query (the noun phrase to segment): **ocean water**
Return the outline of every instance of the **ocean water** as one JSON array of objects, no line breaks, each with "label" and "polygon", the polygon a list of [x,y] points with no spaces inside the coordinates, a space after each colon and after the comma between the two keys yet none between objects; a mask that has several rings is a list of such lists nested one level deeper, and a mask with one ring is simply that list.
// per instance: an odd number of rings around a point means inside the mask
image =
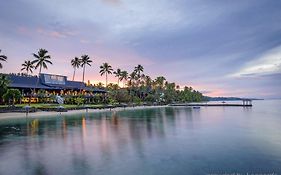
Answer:
[{"label": "ocean water", "polygon": [[203,107],[196,109],[185,107],[167,107],[92,113],[69,116],[59,115],[55,117],[26,118],[20,119],[0,120],[0,175],[7,175],[64,175],[81,174],[106,175],[110,174],[119,175],[144,175],[221,174],[281,174],[281,100],[263,100],[253,102],[253,108],[233,107]]}]

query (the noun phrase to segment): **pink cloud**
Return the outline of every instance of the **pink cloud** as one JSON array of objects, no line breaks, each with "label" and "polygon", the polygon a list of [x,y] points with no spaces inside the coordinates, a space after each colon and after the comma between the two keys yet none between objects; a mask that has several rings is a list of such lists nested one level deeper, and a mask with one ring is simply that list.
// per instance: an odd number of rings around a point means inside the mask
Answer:
[{"label": "pink cloud", "polygon": [[41,28],[37,28],[37,33],[39,33],[39,34],[54,38],[67,38],[65,37],[73,36],[77,35],[77,33],[72,31],[52,31]]}]

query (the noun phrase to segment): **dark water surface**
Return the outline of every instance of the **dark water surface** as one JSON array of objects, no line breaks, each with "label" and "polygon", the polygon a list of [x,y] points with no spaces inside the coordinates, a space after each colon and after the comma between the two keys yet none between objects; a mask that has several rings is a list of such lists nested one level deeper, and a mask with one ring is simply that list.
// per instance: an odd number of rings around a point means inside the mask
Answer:
[{"label": "dark water surface", "polygon": [[194,109],[182,107],[172,107],[148,109],[126,110],[127,111],[93,113],[69,116],[34,119],[0,120],[0,175],[31,175],[36,174],[61,175],[84,174],[106,175],[110,174],[119,175],[166,175],[226,173],[270,173],[281,174],[281,100],[264,101],[255,101],[253,108],[231,107],[201,107],[201,109]]}]

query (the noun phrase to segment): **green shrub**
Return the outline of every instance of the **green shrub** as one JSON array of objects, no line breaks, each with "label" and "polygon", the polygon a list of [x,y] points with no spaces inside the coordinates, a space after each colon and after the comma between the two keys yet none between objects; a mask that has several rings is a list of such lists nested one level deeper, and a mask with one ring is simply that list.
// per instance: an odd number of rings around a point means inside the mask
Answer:
[{"label": "green shrub", "polygon": [[80,105],[84,104],[84,98],[78,97],[76,98],[75,99],[75,104]]},{"label": "green shrub", "polygon": [[154,96],[155,95],[149,94],[145,97],[145,101],[148,102],[155,102],[156,100]]},{"label": "green shrub", "polygon": [[17,89],[8,89],[6,93],[3,95],[3,99],[10,104],[11,104],[11,101],[13,105],[15,102],[20,100],[22,96],[19,90]]}]

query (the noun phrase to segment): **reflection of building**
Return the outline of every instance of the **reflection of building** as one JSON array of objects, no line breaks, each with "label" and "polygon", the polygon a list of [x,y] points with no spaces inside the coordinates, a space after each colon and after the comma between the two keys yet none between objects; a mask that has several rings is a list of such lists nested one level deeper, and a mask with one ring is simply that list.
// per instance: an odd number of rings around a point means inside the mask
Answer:
[{"label": "reflection of building", "polygon": [[56,95],[78,95],[80,91],[85,95],[89,95],[90,96],[95,94],[106,93],[106,91],[101,89],[95,88],[92,86],[86,86],[86,84],[82,82],[76,81],[69,81],[66,76],[59,75],[45,74],[40,74],[39,78],[39,80],[37,76],[22,76],[14,74],[11,74],[7,75],[10,82],[9,88],[13,88],[18,89],[21,91],[24,96],[29,96],[33,90],[37,91],[38,94],[38,90],[45,90],[46,93]]}]

